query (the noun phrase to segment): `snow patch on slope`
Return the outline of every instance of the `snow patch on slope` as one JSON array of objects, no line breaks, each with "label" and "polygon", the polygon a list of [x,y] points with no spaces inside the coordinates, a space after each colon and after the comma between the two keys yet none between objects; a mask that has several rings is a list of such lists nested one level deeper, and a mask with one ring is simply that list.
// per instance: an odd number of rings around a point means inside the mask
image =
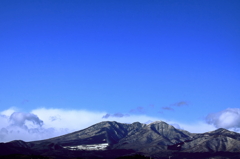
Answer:
[{"label": "snow patch on slope", "polygon": [[71,150],[105,150],[107,148],[108,144],[109,143],[102,143],[100,144],[95,144],[83,145],[69,146],[64,146],[64,148]]}]

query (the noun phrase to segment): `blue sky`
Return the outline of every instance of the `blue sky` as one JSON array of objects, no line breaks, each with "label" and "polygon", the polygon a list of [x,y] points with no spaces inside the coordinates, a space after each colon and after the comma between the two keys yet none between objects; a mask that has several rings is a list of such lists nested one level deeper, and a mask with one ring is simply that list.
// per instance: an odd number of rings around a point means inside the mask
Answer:
[{"label": "blue sky", "polygon": [[[175,123],[181,128],[191,131],[201,131],[187,126],[196,123],[206,124],[202,131],[218,128],[221,121],[228,121],[232,123],[240,122],[239,106],[240,98],[240,2],[236,0],[213,0],[209,1],[187,0],[180,1],[176,0],[101,0],[68,0],[37,0],[33,1],[1,0],[0,5],[0,54],[0,108],[2,120],[6,121],[5,125],[0,125],[0,129],[9,131],[15,120],[13,113],[20,113],[22,124],[26,127],[27,122],[36,124],[35,119],[42,120],[43,124],[37,126],[51,125],[49,119],[57,120],[61,116],[67,123],[74,122],[74,118],[68,121],[70,115],[66,112],[81,112],[82,116],[76,115],[81,120],[87,120],[92,115],[83,115],[85,113],[97,113],[98,118],[82,126],[68,128],[68,124],[58,127],[73,130],[80,129],[102,120],[114,120],[130,123],[134,121],[146,122],[150,120],[162,120]],[[225,128],[239,128],[239,125],[233,124]],[[221,114],[230,113],[227,117],[222,117]],[[4,136],[0,134],[0,140],[5,141]],[[50,111],[53,115],[43,116]],[[108,118],[101,118],[108,113]],[[55,129],[54,125],[47,127]],[[35,114],[37,118],[32,118]]]}]

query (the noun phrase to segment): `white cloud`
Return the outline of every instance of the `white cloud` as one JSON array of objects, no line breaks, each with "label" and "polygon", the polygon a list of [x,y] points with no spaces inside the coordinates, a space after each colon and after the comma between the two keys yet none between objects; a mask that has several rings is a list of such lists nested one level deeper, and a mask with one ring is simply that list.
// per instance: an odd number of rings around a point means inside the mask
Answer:
[{"label": "white cloud", "polygon": [[216,127],[217,128],[235,129],[236,129],[240,128],[240,109],[238,108],[229,108],[220,112],[214,113],[210,113],[212,114],[207,115],[206,120],[207,123],[212,125]]},{"label": "white cloud", "polygon": [[14,107],[12,107],[8,109],[1,112],[0,113],[2,115],[7,116],[11,116],[12,114],[13,113],[17,111],[18,111],[18,109]]},{"label": "white cloud", "polygon": [[32,110],[30,113],[16,112],[15,109],[10,108],[10,109],[0,112],[0,142],[5,142],[13,140],[22,140],[26,141],[39,140],[45,139],[61,135],[75,131],[80,130],[97,123],[102,121],[102,116],[107,112],[92,112],[84,110],[75,110],[53,109],[48,109],[44,108],[36,109]]},{"label": "white cloud", "polygon": [[189,123],[185,124],[187,123],[173,122],[174,124],[177,123],[180,127],[180,128],[190,132],[193,133],[202,133],[215,130],[216,128],[213,126],[206,123],[202,121],[196,121],[198,122]]},{"label": "white cloud", "polygon": [[17,112],[13,112],[10,117],[9,119],[11,123],[11,125],[14,125],[20,127],[27,127],[27,125],[31,125],[29,126],[34,127],[36,126],[39,127],[39,126],[41,127],[43,123],[43,121],[38,118],[39,117],[34,114],[30,113]]},{"label": "white cloud", "polygon": [[39,108],[41,109],[36,109],[31,111],[31,113],[36,114],[40,119],[44,121],[44,123],[43,127],[48,128],[53,127],[57,129],[63,129],[68,128],[70,132],[71,131],[74,131],[82,129],[101,121],[102,116],[106,114],[106,112],[92,112],[84,110],[73,110],[57,109],[53,109]]},{"label": "white cloud", "polygon": [[3,127],[5,127],[9,125],[9,117],[1,114],[0,112],[0,122],[1,120],[0,124],[0,128]]}]

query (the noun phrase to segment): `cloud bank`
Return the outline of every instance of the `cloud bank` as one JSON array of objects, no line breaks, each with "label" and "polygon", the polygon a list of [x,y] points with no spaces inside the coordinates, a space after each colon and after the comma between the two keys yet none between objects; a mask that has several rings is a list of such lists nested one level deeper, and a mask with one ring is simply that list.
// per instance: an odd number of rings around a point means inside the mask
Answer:
[{"label": "cloud bank", "polygon": [[102,116],[106,113],[102,112],[93,112],[82,110],[75,110],[53,109],[47,109],[45,108],[35,109],[28,113],[24,112],[20,112],[15,108],[10,108],[1,112],[0,113],[0,142],[6,142],[14,140],[22,140],[27,141],[40,140],[49,138],[54,137],[82,129],[101,121]]},{"label": "cloud bank", "polygon": [[21,127],[26,129],[28,128],[26,124],[24,123],[31,122],[33,126],[41,127],[43,125],[43,121],[38,118],[39,117],[34,114],[30,113],[29,113],[16,112],[12,113],[9,119],[10,122],[12,126],[16,126]]},{"label": "cloud bank", "polygon": [[208,114],[206,117],[206,121],[207,123],[212,125],[216,127],[217,128],[221,128],[230,129],[235,131],[239,131],[240,127],[240,109],[238,108],[229,108],[220,112]]},{"label": "cloud bank", "polygon": [[[139,122],[148,124],[154,121],[160,120],[172,125],[176,128],[183,129],[193,133],[201,133],[214,130],[221,127],[235,131],[240,132],[240,108],[229,108],[220,112],[214,113],[207,115],[206,119],[201,121],[197,121],[190,123],[183,123],[178,121],[168,120],[164,119],[160,117],[155,117],[149,116],[145,114],[133,114],[124,114],[120,113],[110,114],[106,112],[102,112],[83,110],[72,110],[52,108],[51,109],[43,108],[35,109],[29,112],[22,112],[14,108],[10,108],[1,112],[0,113],[0,142],[6,142],[14,140],[22,140],[27,141],[40,140],[54,137],[69,133],[76,131],[81,130],[99,122],[104,121],[115,121],[123,123],[128,123]],[[142,109],[140,108],[135,110],[142,112]]]},{"label": "cloud bank", "polygon": [[27,141],[40,140],[54,137],[69,133],[83,129],[102,121],[117,121],[123,123],[132,123],[138,121],[144,123],[150,120],[152,121],[161,120],[160,118],[150,117],[146,115],[131,115],[119,113],[111,114],[104,112],[98,112],[83,110],[72,110],[52,108],[51,109],[43,108],[35,109],[29,112],[21,112],[14,108],[10,108],[1,112],[0,113],[0,142],[6,142],[14,140],[22,140]]}]

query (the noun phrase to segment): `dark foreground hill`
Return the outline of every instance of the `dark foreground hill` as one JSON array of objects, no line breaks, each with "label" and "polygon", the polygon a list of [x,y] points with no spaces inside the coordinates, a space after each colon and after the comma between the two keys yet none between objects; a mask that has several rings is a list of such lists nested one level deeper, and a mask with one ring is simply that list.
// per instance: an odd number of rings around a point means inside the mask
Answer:
[{"label": "dark foreground hill", "polygon": [[218,129],[214,131],[200,134],[194,134],[183,130],[177,129],[165,122],[159,121],[149,124],[144,124],[137,122],[130,124],[124,124],[116,122],[111,122],[107,121],[105,122],[101,122],[85,129],[61,136],[45,140],[29,142],[26,142],[19,140],[6,143],[0,143],[0,158],[14,157],[11,155],[21,154],[23,159],[28,157],[33,158],[37,157],[52,158],[120,158],[118,157],[133,158],[139,156],[147,158],[217,158],[240,158],[240,134],[223,129]]}]

